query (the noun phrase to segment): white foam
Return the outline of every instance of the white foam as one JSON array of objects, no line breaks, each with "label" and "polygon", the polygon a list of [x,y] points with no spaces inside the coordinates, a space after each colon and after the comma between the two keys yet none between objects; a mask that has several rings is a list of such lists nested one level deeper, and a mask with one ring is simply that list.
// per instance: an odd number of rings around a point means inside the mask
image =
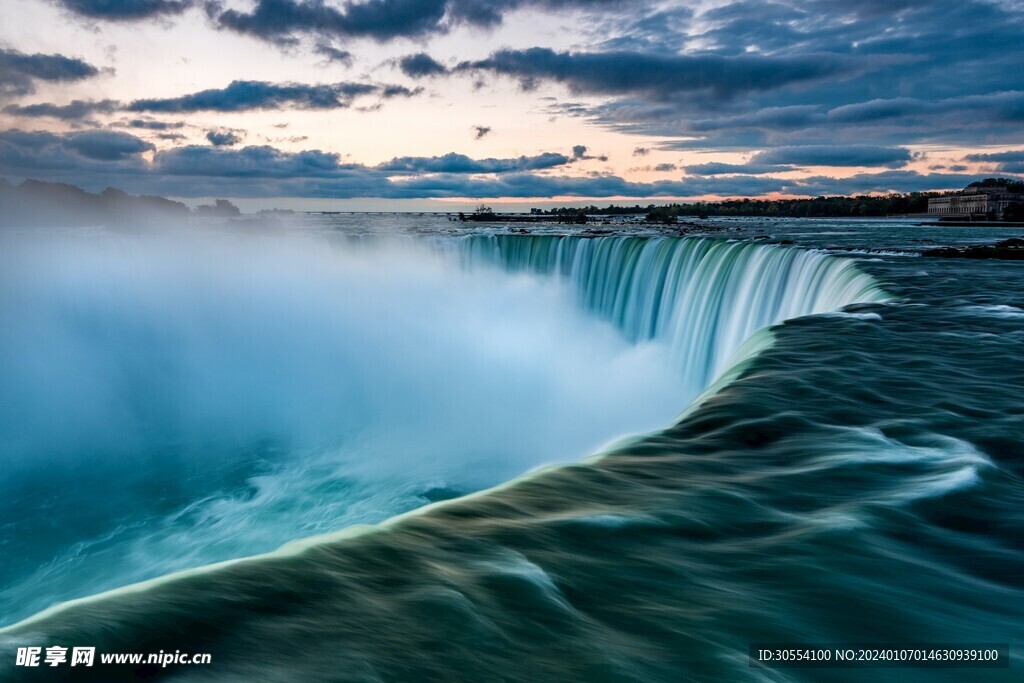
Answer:
[{"label": "white foam", "polygon": [[1013,319],[1017,319],[1024,318],[1024,309],[1015,306],[1007,305],[977,305],[964,307],[968,310],[1000,318]]},{"label": "white foam", "polygon": [[836,317],[854,319],[868,321],[881,321],[883,320],[882,316],[877,313],[861,313],[853,312],[837,311],[823,314],[825,317]]},{"label": "white foam", "polygon": [[878,465],[918,465],[917,472],[900,474],[895,487],[882,486],[871,500],[899,504],[946,495],[953,492],[978,485],[981,481],[980,471],[995,468],[995,464],[969,442],[939,434],[929,434],[928,443],[912,445],[886,436],[879,430],[871,428],[845,428],[841,431],[848,435],[846,448],[840,446],[840,438],[832,439],[823,450],[823,455],[812,460],[803,471],[819,471],[847,465],[873,466]]}]

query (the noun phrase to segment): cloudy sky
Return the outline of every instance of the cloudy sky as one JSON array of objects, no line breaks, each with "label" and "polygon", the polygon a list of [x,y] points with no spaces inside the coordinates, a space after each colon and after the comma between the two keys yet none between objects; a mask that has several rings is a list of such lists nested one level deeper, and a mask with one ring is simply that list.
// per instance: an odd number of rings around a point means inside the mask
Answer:
[{"label": "cloudy sky", "polygon": [[185,198],[227,197],[308,207],[452,206],[473,199],[514,202],[786,196],[958,188],[981,176],[1024,174],[1024,4],[1015,0],[391,0],[5,0],[0,5],[0,175],[15,183],[27,177]]}]

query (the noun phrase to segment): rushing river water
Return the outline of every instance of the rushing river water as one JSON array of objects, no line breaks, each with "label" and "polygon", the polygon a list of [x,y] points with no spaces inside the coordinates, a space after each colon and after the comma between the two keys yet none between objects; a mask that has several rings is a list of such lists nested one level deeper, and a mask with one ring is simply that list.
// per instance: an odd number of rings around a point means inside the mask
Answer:
[{"label": "rushing river water", "polygon": [[[631,225],[584,239],[551,225],[522,236],[499,225],[460,231],[433,215],[306,216],[285,230],[194,229],[172,234],[12,233],[5,236],[0,282],[3,494],[0,513],[5,562],[0,568],[0,673],[7,679],[131,681],[140,675],[179,681],[604,680],[859,680],[851,669],[754,669],[747,664],[750,642],[1010,642],[1011,669],[968,670],[972,680],[1012,680],[1024,634],[1022,435],[1024,431],[1024,272],[1018,263],[929,260],[916,254],[925,245],[993,240],[1006,235],[891,221],[718,221],[726,231],[682,238]],[[13,667],[16,646],[63,644],[114,652],[209,651],[211,666],[45,671]],[[964,670],[874,669],[872,680],[963,680]]]}]

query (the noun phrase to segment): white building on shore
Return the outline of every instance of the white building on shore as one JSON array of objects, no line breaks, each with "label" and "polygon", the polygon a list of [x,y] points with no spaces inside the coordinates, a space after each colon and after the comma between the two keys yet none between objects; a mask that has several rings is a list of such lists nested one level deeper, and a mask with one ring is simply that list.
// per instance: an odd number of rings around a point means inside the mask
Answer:
[{"label": "white building on shore", "polygon": [[990,187],[969,187],[957,194],[932,198],[928,199],[928,214],[942,218],[958,218],[964,220],[1001,220],[1008,205],[1022,201],[1021,195],[1010,194],[1006,186],[992,186]]}]

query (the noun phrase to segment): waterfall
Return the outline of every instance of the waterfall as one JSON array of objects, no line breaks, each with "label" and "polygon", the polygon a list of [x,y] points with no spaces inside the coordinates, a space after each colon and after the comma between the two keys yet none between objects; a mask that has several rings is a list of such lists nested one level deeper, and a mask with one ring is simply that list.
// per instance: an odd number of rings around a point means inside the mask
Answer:
[{"label": "waterfall", "polygon": [[83,235],[25,233],[0,237],[0,352],[17,362],[0,365],[1,462],[10,474],[0,485],[0,520],[21,519],[7,544],[13,561],[0,568],[0,612],[8,620],[26,616],[48,605],[193,567],[269,551],[295,539],[386,519],[442,498],[488,489],[539,466],[581,459],[612,439],[662,428],[715,380],[720,387],[742,367],[733,361],[764,347],[768,335],[756,333],[780,320],[883,298],[885,294],[852,261],[798,249],[712,239],[485,235],[389,238],[342,235],[333,248],[318,236],[202,233]]},{"label": "waterfall", "polygon": [[691,396],[705,388],[728,367],[734,354],[756,331],[790,318],[834,310],[850,304],[884,300],[888,296],[871,277],[859,270],[851,260],[802,249],[717,239],[619,236],[584,239],[566,236],[475,235],[445,242],[444,250],[452,252],[467,268],[486,263],[560,277],[575,287],[580,304],[587,310],[612,322],[631,341],[661,340],[671,348],[672,361]]}]

